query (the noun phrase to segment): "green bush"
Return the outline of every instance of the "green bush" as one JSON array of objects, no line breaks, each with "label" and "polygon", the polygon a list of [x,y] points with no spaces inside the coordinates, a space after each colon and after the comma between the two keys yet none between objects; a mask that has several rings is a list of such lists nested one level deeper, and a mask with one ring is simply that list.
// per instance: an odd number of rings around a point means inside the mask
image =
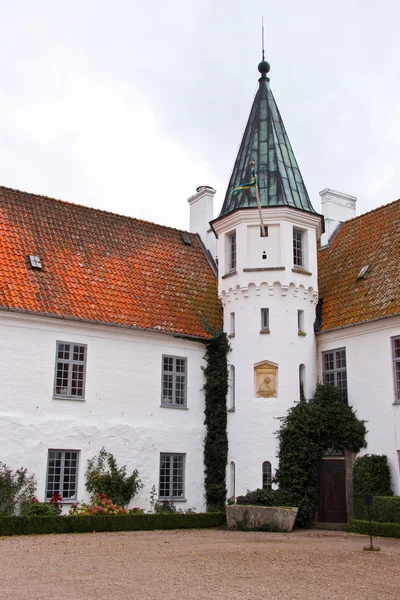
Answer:
[{"label": "green bush", "polygon": [[25,517],[30,516],[42,517],[43,516],[59,516],[60,514],[58,507],[53,504],[47,502],[29,501],[31,502],[26,502],[21,505],[20,515]]},{"label": "green bush", "polygon": [[71,517],[67,516],[19,517],[0,517],[0,536],[11,535],[43,534],[60,533],[79,533],[150,530],[165,529],[182,529],[215,527],[226,524],[226,515],[219,513],[193,513],[189,514],[155,514],[116,516],[112,515],[100,516],[81,516]]},{"label": "green bush", "polygon": [[[380,496],[375,496],[373,499],[373,503],[371,513],[371,519],[374,521],[384,523],[395,523],[400,524],[400,496],[390,496],[386,497]],[[356,518],[360,520],[369,520],[368,507],[365,507],[361,502],[357,509]]]},{"label": "green bush", "polygon": [[104,446],[98,454],[88,461],[87,469],[85,474],[86,480],[86,488],[94,497],[103,494],[109,498],[117,505],[126,506],[142,487],[143,487],[137,470],[134,470],[128,477],[126,466],[118,467],[116,460],[112,454],[106,451]]},{"label": "green bush", "polygon": [[36,483],[34,475],[27,475],[27,469],[17,469],[15,472],[5,464],[0,461],[0,516],[11,516],[18,512],[22,504],[31,500],[34,496],[36,489]]},{"label": "green bush", "polygon": [[[372,534],[375,536],[400,538],[400,523],[382,523],[373,521],[371,524],[372,526]],[[349,527],[349,531],[353,533],[358,533],[362,534],[369,535],[369,521],[361,520],[355,520],[350,521]]]},{"label": "green bush", "polygon": [[353,472],[354,500],[354,514],[357,519],[368,519],[368,510],[364,505],[364,494],[369,493],[375,496],[384,496],[388,497],[393,496],[391,484],[391,474],[387,456],[383,455],[369,455],[367,454],[357,459],[354,465]]},{"label": "green bush", "polygon": [[324,451],[331,447],[341,450],[347,449],[357,452],[366,445],[365,437],[366,433],[364,422],[359,420],[350,406],[343,402],[341,391],[337,388],[330,385],[318,385],[313,400],[301,400],[281,419],[282,423],[278,436],[279,444],[279,466],[275,475],[275,482],[279,484],[280,491],[289,492],[291,499],[291,505],[299,508],[296,524],[308,528],[314,520],[319,498],[319,467]]},{"label": "green bush", "polygon": [[248,491],[246,495],[237,497],[236,502],[241,505],[266,506],[294,506],[293,502],[293,498],[289,490],[270,490],[258,489],[254,491]]}]

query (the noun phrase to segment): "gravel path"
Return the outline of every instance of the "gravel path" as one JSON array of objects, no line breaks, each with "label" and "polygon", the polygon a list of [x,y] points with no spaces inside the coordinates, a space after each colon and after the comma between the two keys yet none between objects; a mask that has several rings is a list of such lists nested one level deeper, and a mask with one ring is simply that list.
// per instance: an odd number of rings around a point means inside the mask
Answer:
[{"label": "gravel path", "polygon": [[327,600],[400,599],[400,540],[375,538],[382,551],[375,553],[361,551],[368,543],[367,537],[339,532],[301,531],[290,534],[235,532],[207,530],[136,532],[35,536],[0,538],[0,600],[137,600],[262,600],[266,599]]}]

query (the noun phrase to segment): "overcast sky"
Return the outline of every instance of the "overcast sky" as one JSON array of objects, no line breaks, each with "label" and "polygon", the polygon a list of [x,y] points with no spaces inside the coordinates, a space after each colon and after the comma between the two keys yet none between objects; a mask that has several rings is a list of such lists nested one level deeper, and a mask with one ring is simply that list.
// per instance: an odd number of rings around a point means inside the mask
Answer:
[{"label": "overcast sky", "polygon": [[320,210],[319,191],[327,187],[358,196],[358,214],[400,197],[400,2],[396,0],[282,0],[278,2],[255,0],[154,0],[150,3],[136,0],[69,0],[65,3],[45,0],[0,0],[0,185],[24,190],[187,229],[189,209],[186,200],[200,184],[217,188],[215,213],[220,209],[239,144],[258,83],[257,67],[261,52],[261,14],[265,22],[266,57],[271,64],[271,85],[315,210]]}]

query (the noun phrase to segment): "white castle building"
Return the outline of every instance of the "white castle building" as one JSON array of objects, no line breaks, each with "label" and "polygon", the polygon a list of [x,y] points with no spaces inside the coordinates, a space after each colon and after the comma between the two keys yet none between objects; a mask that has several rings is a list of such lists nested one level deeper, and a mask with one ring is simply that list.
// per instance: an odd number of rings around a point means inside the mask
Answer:
[{"label": "white castle building", "polygon": [[[219,217],[213,217],[214,188],[203,186],[189,200],[191,212],[190,233],[7,188],[0,189],[0,460],[15,469],[23,466],[36,475],[40,499],[62,493],[66,507],[72,502],[89,499],[84,484],[86,462],[104,446],[130,469],[138,468],[144,487],[134,503],[148,509],[150,489],[155,484],[160,499],[172,500],[182,506],[204,510],[204,352],[210,329],[224,328],[230,339],[228,411],[229,457],[227,467],[228,498],[270,485],[277,466],[277,419],[299,400],[301,385],[307,398],[313,395],[317,381],[333,383],[342,389],[343,397],[367,423],[367,452],[389,456],[394,492],[400,494],[400,205],[399,200],[356,218],[354,197],[327,189],[321,192],[323,216],[313,208],[268,82],[269,63],[261,62],[259,85]],[[344,449],[322,459],[319,521],[345,520],[352,512],[351,471],[355,456]],[[254,162],[260,205],[259,209],[253,184],[250,163]]]}]

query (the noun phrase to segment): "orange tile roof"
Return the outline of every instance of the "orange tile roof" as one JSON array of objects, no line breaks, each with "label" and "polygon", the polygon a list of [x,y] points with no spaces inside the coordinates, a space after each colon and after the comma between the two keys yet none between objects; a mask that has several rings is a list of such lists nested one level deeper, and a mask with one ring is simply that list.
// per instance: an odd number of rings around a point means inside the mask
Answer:
[{"label": "orange tile roof", "polygon": [[[322,331],[400,314],[400,199],[344,223],[329,247],[319,251],[318,256],[319,280],[319,295],[322,300]],[[361,268],[368,265],[371,267],[363,279],[357,279]]]},{"label": "orange tile roof", "polygon": [[[216,280],[196,234],[188,234],[193,245],[185,245],[179,230],[103,211],[6,188],[0,186],[0,307],[25,310],[110,324],[136,327],[204,338],[211,337],[203,322],[217,329],[222,327],[222,313],[217,294]],[[43,270],[32,269],[27,259],[28,255],[39,255],[43,265]]]}]

